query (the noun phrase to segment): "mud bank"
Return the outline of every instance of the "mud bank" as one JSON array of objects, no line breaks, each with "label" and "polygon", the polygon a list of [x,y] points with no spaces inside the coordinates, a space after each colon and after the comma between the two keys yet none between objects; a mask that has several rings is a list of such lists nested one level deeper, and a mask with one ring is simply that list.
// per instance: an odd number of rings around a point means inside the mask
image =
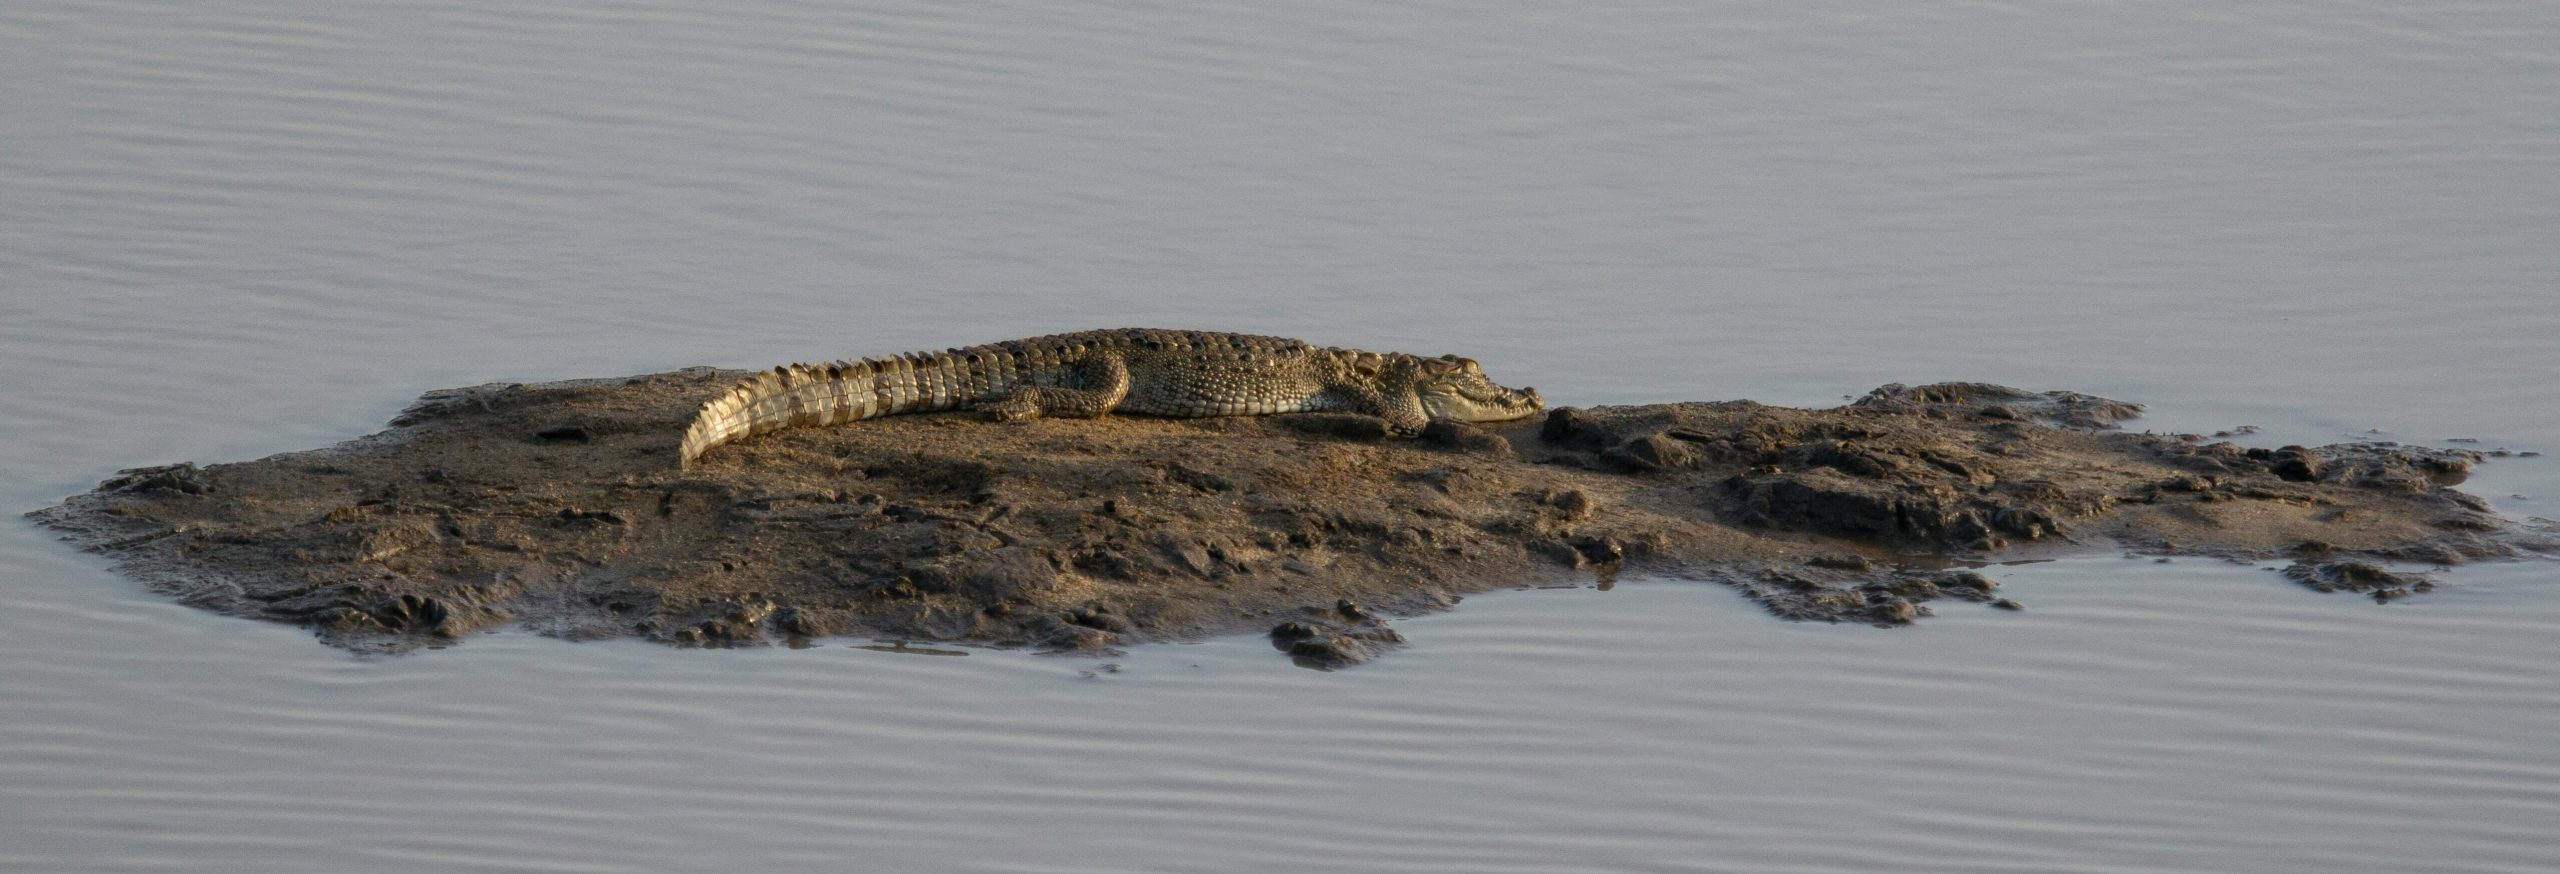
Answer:
[{"label": "mud bank", "polygon": [[2396,599],[2432,584],[2376,562],[2443,564],[2514,555],[2525,540],[2478,499],[2452,489],[2480,453],[2366,443],[2273,450],[2117,430],[2139,407],[2082,395],[1971,384],[1885,387],[1836,410],[1799,410],[1740,401],[1558,410],[1499,429],[1435,426],[1419,440],[1388,439],[1377,419],[1329,415],[1201,420],[986,421],[972,413],[911,416],[771,435],[713,451],[692,471],[677,470],[676,439],[696,406],[742,374],[701,369],[620,379],[433,391],[375,436],[245,463],[134,469],[33,517],[183,602],[229,614],[305,624],[335,646],[395,652],[509,624],[574,640],[633,635],[684,645],[727,646],[842,635],[1079,650],[1252,631],[1308,665],[1360,662],[1401,640],[1383,617],[1449,607],[1465,592],[1624,572],[1730,584],[1785,619],[1902,625],[1959,602],[2019,608],[1964,563],[2072,547],[2296,562],[2287,575],[2305,585]]}]

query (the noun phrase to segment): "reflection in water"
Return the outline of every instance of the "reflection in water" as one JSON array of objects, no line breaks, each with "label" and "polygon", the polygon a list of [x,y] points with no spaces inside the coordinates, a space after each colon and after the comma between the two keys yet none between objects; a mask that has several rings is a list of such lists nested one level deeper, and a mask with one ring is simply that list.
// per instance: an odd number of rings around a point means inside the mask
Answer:
[{"label": "reflection in water", "polygon": [[910,642],[901,640],[886,644],[875,643],[853,645],[858,649],[878,652],[932,656],[965,656],[969,653],[963,650],[935,648],[911,645]]}]

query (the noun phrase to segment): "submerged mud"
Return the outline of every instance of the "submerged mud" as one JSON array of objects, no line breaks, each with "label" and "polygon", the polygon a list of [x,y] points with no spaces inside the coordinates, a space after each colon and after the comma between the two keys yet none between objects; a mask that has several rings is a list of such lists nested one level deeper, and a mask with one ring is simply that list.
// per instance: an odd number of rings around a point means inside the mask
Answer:
[{"label": "submerged mud", "polygon": [[1789,409],[1742,401],[1571,409],[1493,429],[1436,424],[1419,439],[1390,439],[1378,420],[1342,415],[994,423],[963,413],[900,417],[772,435],[712,451],[690,472],[677,469],[676,440],[697,405],[741,374],[700,369],[622,379],[464,388],[430,393],[378,434],[325,449],[239,463],[133,469],[34,517],[182,601],[222,613],[306,624],[332,645],[393,652],[510,624],[571,640],[634,635],[684,645],[729,646],[838,635],[1084,650],[1254,630],[1306,665],[1358,663],[1402,641],[1385,617],[1447,607],[1468,591],[1623,572],[1724,582],[1786,619],[1905,625],[1954,602],[2020,608],[1966,565],[2064,546],[2297,562],[2288,575],[2310,587],[2403,598],[2433,583],[2380,562],[2444,564],[2515,554],[2519,537],[2480,500],[2452,489],[2480,453],[2367,443],[2270,450],[2116,429],[2140,407],[2083,395],[1970,384],[1887,386],[1836,410]]}]

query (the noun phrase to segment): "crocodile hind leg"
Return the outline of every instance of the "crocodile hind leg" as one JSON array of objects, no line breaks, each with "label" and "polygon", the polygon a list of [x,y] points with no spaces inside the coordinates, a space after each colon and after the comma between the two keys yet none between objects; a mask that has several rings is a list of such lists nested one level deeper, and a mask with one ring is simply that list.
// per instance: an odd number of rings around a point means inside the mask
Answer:
[{"label": "crocodile hind leg", "polygon": [[979,404],[979,408],[989,411],[997,421],[1020,421],[1044,416],[1063,418],[1092,418],[1108,414],[1125,399],[1131,387],[1131,377],[1122,356],[1115,352],[1104,352],[1077,364],[1077,375],[1081,388],[1029,386],[1017,388]]}]

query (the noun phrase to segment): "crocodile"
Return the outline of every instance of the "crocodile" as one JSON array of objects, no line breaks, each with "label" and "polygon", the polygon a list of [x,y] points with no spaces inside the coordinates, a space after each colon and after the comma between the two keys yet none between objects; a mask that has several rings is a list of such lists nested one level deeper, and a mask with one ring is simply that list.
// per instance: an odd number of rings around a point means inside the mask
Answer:
[{"label": "crocodile", "polygon": [[1000,422],[1044,417],[1091,418],[1113,413],[1189,418],[1311,412],[1346,412],[1385,418],[1390,432],[1411,437],[1435,419],[1478,422],[1516,420],[1543,409],[1535,388],[1510,389],[1488,380],[1477,361],[1453,355],[1431,357],[1314,346],[1295,339],[1218,332],[1154,329],[1111,329],[1059,334],[893,357],[778,366],[743,380],[703,405],[681,438],[680,465],[691,468],[705,452],[724,443],[788,428],[830,426],[883,416],[960,409],[983,410]]}]

